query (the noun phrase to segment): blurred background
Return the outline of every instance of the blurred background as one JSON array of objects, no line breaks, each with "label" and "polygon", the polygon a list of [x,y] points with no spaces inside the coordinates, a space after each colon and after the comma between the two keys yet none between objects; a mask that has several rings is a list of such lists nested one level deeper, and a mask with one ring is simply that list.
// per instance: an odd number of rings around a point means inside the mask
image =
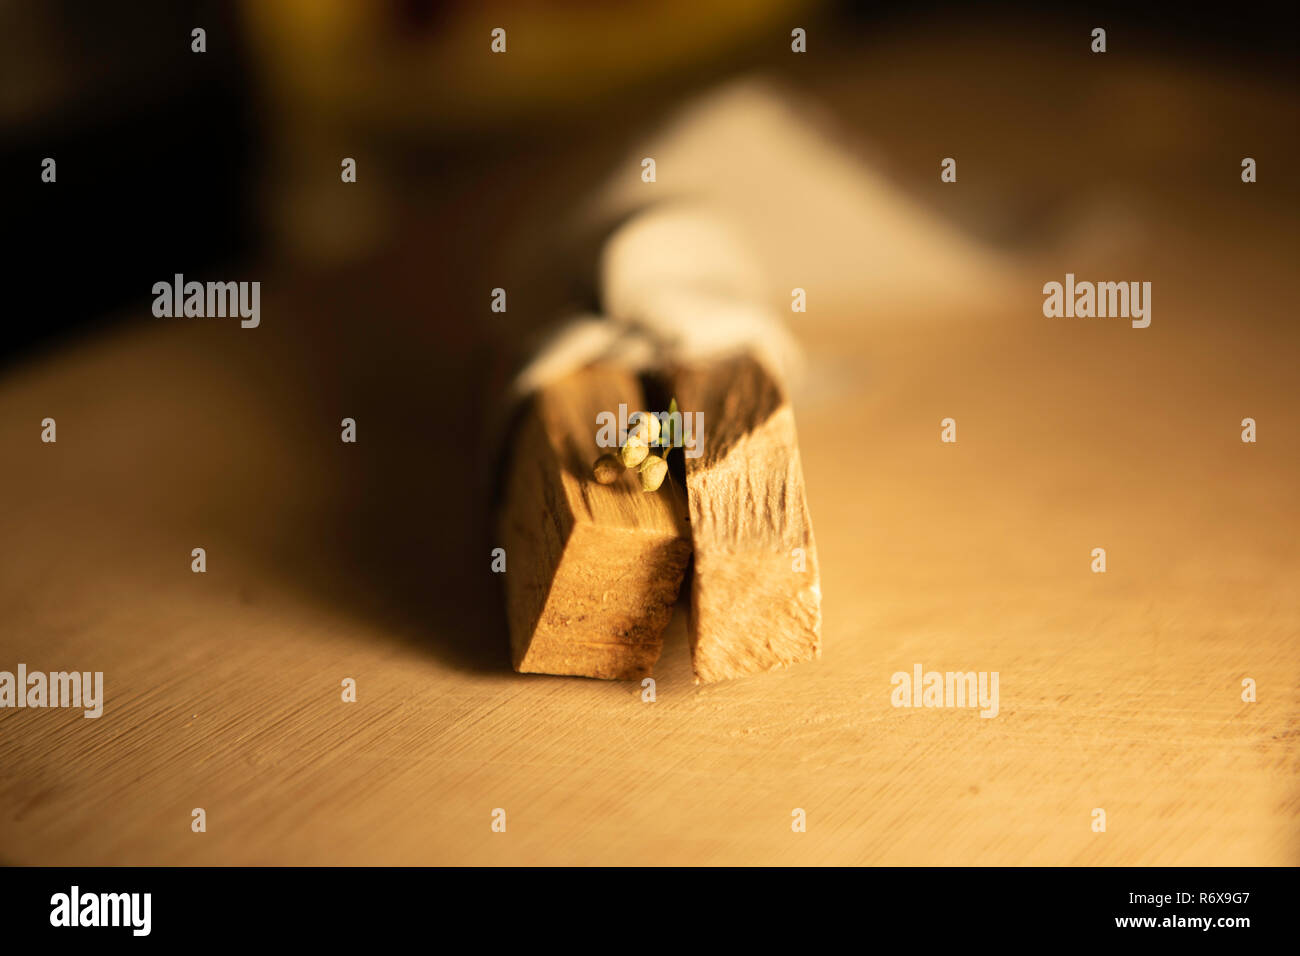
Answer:
[{"label": "blurred background", "polygon": [[[5,362],[134,305],[157,275],[225,272],[287,261],[323,268],[385,257],[396,246],[453,276],[531,215],[543,223],[570,208],[637,138],[692,95],[736,76],[761,75],[826,106],[855,155],[867,156],[892,186],[932,206],[942,195],[942,215],[985,241],[1030,246],[1061,230],[1089,191],[1158,190],[1207,157],[1209,143],[1173,155],[1174,137],[1211,133],[1203,107],[1177,97],[1169,77],[1182,70],[1210,98],[1247,81],[1263,96],[1295,88],[1294,43],[1283,3],[1241,16],[1180,4],[853,3],[812,0],[668,0],[620,3],[285,0],[110,5],[60,0],[0,6],[0,137],[13,272],[26,278],[11,291],[12,311],[32,318],[14,323],[0,348]],[[935,194],[935,161],[961,151],[964,188]],[[1079,72],[1094,24],[1110,30],[1105,67]],[[59,161],[59,189],[44,189],[34,171],[46,155]],[[1258,136],[1282,135],[1295,117],[1263,112]],[[339,189],[339,160],[356,157],[361,172],[355,188]],[[490,31],[499,25],[515,37],[504,57],[489,54]],[[808,30],[810,55],[790,55],[792,27]],[[207,53],[192,54],[190,32],[206,29]],[[49,299],[76,283],[76,301]]]},{"label": "blurred background", "polygon": [[[104,669],[108,698],[103,719],[29,710],[0,712],[0,851],[4,862],[49,863],[1297,863],[1300,845],[1296,742],[1300,740],[1300,398],[1296,390],[1297,147],[1294,5],[848,3],[783,0],[479,0],[278,0],[102,3],[0,2],[0,130],[7,314],[0,354],[0,667]],[[669,632],[652,709],[627,685],[511,673],[482,460],[493,405],[536,330],[592,302],[593,254],[610,223],[636,203],[670,195],[720,205],[756,249],[769,298],[807,353],[809,374],[793,395],[826,599],[821,662],[711,688],[693,686],[680,613]],[[1003,672],[999,719],[891,709],[889,675],[913,664]],[[1152,324],[1044,318],[1041,286],[1064,277],[1153,282]],[[152,283],[172,277],[262,283],[261,325],[152,316]],[[508,805],[522,839],[494,840],[482,809]],[[790,842],[790,807],[810,807],[807,839]],[[1094,806],[1116,808],[1104,840],[1087,826]],[[340,676],[356,676],[364,705],[339,704]],[[193,806],[208,806],[212,832],[191,840]],[[1089,573],[1090,549],[1109,548],[1110,572]],[[1259,680],[1259,704],[1241,702],[1241,677]],[[959,421],[957,445],[937,440],[945,416]],[[1240,442],[1242,417],[1258,419],[1260,442]],[[58,419],[57,445],[37,440],[46,415]],[[207,547],[208,573],[189,572],[193,547]],[[808,313],[789,312],[791,288],[807,289]],[[342,417],[357,420],[357,445],[339,442]],[[1259,182],[1241,183],[1242,157],[1258,159]],[[657,158],[657,183],[640,182],[643,156]],[[942,158],[957,159],[958,183],[940,182]],[[508,289],[508,313],[489,310],[494,287]],[[57,159],[57,184],[39,180],[44,157]],[[1105,55],[1089,52],[1096,26],[1108,30]],[[808,53],[791,53],[793,28],[806,29]],[[357,183],[339,181],[343,158],[356,159]],[[507,53],[490,52],[495,27],[506,29]]]}]

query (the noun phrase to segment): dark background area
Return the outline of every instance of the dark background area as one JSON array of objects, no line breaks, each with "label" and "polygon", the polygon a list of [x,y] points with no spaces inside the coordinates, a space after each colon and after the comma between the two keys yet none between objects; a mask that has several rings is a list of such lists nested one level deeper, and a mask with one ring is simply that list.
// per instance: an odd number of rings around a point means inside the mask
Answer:
[{"label": "dark background area", "polygon": [[[155,281],[175,273],[229,266],[254,252],[258,244],[256,194],[252,187],[259,148],[251,75],[234,5],[216,2],[185,4],[145,2],[122,4],[74,3],[16,3],[3,15],[9,28],[0,30],[0,68],[6,90],[0,163],[5,184],[12,310],[0,356],[0,363],[94,322],[111,310],[140,302]],[[208,52],[200,56],[190,52],[190,30],[201,22],[209,32]],[[45,156],[57,160],[57,183],[44,184],[39,176]]]},{"label": "dark background area", "polygon": [[[179,273],[241,279],[240,265],[266,251],[264,163],[267,125],[278,121],[265,107],[241,5],[208,0],[180,5],[159,0],[124,4],[73,2],[13,4],[0,13],[0,167],[3,171],[10,314],[0,352],[0,367],[94,326],[116,310],[148,305],[152,283]],[[1222,68],[1272,73],[1284,84],[1295,83],[1293,4],[1201,7],[1184,4],[1081,3],[1053,5],[1005,3],[978,5],[939,2],[916,4],[831,4],[791,20],[835,27],[815,33],[818,55],[845,60],[859,55],[862,38],[908,21],[987,17],[1008,24],[1055,24],[1085,40],[1093,25],[1108,29],[1109,57],[1124,57],[1140,35],[1145,56],[1155,52]],[[500,150],[533,149],[543,163],[551,148],[611,114],[611,102],[629,90],[609,89],[555,121],[479,128],[437,125],[395,150],[442,184],[469,183],[490,172]],[[749,65],[789,69],[788,51],[742,44],[725,60],[678,67],[645,80],[661,92],[705,82],[712,73]],[[401,0],[382,8],[395,33],[418,37],[438,32],[455,4]],[[206,54],[190,53],[190,30],[201,23],[209,34]],[[48,155],[58,161],[56,186],[40,182],[41,161]]]}]

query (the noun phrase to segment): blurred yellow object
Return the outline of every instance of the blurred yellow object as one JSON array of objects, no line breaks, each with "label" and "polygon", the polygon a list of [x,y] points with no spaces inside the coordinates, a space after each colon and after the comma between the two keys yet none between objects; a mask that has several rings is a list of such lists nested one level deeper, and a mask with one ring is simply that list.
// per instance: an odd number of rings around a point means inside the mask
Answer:
[{"label": "blurred yellow object", "polygon": [[[605,97],[634,81],[715,61],[743,44],[788,51],[791,29],[805,24],[799,16],[822,4],[817,0],[644,0],[606,4],[563,0],[543,2],[370,2],[366,0],[249,0],[243,7],[256,56],[273,93],[289,103],[389,126],[440,124],[471,125]],[[492,33],[497,27],[506,30],[506,52],[492,53]]]}]

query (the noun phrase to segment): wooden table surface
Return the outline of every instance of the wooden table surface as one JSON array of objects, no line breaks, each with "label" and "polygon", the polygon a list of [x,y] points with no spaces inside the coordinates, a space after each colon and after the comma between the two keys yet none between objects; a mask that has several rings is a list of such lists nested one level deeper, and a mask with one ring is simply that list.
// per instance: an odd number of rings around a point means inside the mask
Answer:
[{"label": "wooden table surface", "polygon": [[[103,670],[107,700],[99,720],[68,710],[0,709],[0,861],[27,864],[693,864],[1300,864],[1300,397],[1292,278],[1297,239],[1272,200],[1223,190],[1192,204],[1168,186],[1164,218],[1139,214],[1127,259],[1086,243],[1021,255],[1011,284],[956,309],[918,288],[913,305],[882,318],[866,303],[798,326],[813,371],[794,399],[825,593],[824,658],[788,671],[714,685],[693,684],[680,607],[670,628],[652,704],[637,685],[512,673],[473,448],[479,429],[472,333],[420,336],[375,312],[376,272],[265,271],[262,328],[218,320],[154,320],[144,304],[123,323],[10,370],[0,384],[0,670]],[[1152,280],[1153,324],[1043,318],[1041,284],[1068,271],[1099,278]],[[1000,713],[891,707],[892,673],[928,669],[1000,672]],[[426,314],[458,307],[438,295],[437,274],[421,302]],[[358,420],[357,444],[339,442],[341,417]],[[958,443],[939,442],[942,418],[957,420]],[[57,444],[39,441],[43,417],[57,419]],[[193,547],[207,549],[207,574],[190,572]],[[1239,440],[1245,416],[1258,420],[1258,443]],[[1090,572],[1094,547],[1107,549],[1107,573]],[[207,832],[191,832],[191,810],[205,808]],[[357,702],[341,701],[341,680],[356,679]],[[791,832],[793,809],[807,811],[807,833]],[[1242,701],[1242,679],[1257,682],[1258,702]],[[492,832],[493,809],[506,810],[506,832]],[[1106,832],[1093,832],[1093,808],[1106,810]]]}]

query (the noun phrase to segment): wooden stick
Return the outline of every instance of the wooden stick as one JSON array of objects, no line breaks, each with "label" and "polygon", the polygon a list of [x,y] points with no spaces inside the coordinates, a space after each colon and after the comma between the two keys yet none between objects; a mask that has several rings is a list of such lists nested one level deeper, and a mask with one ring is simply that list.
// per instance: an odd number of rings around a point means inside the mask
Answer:
[{"label": "wooden stick", "polygon": [[644,398],[639,383],[632,374],[601,365],[571,374],[538,391],[513,436],[500,529],[507,556],[505,583],[513,662],[517,671],[633,680],[648,675],[660,655],[662,640],[690,554],[685,495],[680,487],[666,482],[656,493],[643,493],[632,469],[608,487],[594,482],[591,465],[601,450],[596,444],[599,412],[618,413],[620,402],[637,411]]},{"label": "wooden stick", "polygon": [[703,412],[698,457],[684,456],[694,555],[690,626],[693,663],[698,682],[716,682],[821,656],[821,594],[818,564],[791,406],[780,384],[751,356],[743,356],[678,370],[672,378],[679,405],[686,413]]}]

